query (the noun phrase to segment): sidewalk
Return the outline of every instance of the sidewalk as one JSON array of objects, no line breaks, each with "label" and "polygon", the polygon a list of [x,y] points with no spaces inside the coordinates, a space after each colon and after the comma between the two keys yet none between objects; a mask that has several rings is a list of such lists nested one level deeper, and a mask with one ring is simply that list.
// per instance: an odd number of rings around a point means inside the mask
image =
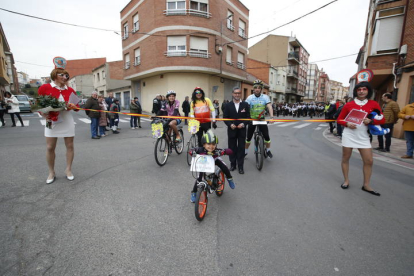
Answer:
[{"label": "sidewalk", "polygon": [[[406,154],[406,141],[403,139],[392,138],[391,147],[390,152],[380,152],[373,149],[374,159],[376,159],[395,164],[407,168],[414,169],[414,159],[403,159],[400,157]],[[324,137],[336,145],[341,146],[341,139],[335,136],[329,132],[329,127],[323,133]],[[375,148],[378,146],[377,136],[373,136],[372,146]]]}]

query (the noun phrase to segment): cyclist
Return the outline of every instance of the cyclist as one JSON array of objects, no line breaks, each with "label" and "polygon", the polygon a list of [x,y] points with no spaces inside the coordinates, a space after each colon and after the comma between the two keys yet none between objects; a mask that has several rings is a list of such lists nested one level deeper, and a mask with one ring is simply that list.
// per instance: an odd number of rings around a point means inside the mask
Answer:
[{"label": "cyclist", "polygon": [[[225,155],[229,155],[233,154],[232,149],[218,149],[217,146],[218,142],[218,138],[210,128],[202,137],[201,140],[202,147],[194,148],[188,153],[192,155],[194,154],[205,155],[212,155],[215,161],[215,165],[218,166],[225,175],[231,189],[235,189],[235,184],[229,169],[221,158],[221,156]],[[202,181],[202,176],[203,178],[204,173],[200,172],[198,177],[193,187],[191,194],[191,202],[194,203],[196,199],[197,186],[197,182]]]},{"label": "cyclist", "polygon": [[[273,110],[271,104],[270,98],[266,95],[261,93],[264,86],[263,81],[259,80],[255,80],[253,84],[254,94],[250,95],[245,101],[250,104],[250,117],[253,119],[264,119],[264,114],[267,106],[271,119],[273,119]],[[268,127],[267,125],[254,125],[250,124],[248,128],[247,133],[245,149],[245,157],[248,153],[248,151],[256,126],[258,126],[263,135],[265,142],[267,154],[271,159],[273,156],[270,150],[271,141],[270,139]]]},{"label": "cyclist", "polygon": [[201,140],[202,135],[208,131],[211,127],[211,122],[210,118],[213,118],[213,128],[216,129],[217,127],[216,123],[214,119],[216,118],[216,114],[215,109],[210,99],[206,97],[204,91],[200,87],[196,87],[192,94],[192,101],[190,107],[190,117],[194,117],[200,122],[200,126],[199,130],[196,135],[197,135],[199,147],[202,147]]},{"label": "cyclist", "polygon": [[[166,95],[167,100],[162,104],[161,108],[157,113],[158,116],[180,116],[179,110],[180,106],[180,102],[179,101],[175,99],[176,95],[175,91],[171,90],[169,90]],[[181,142],[181,137],[177,127],[181,122],[181,119],[169,119],[169,127],[175,132],[176,136],[176,141],[174,142]]]}]

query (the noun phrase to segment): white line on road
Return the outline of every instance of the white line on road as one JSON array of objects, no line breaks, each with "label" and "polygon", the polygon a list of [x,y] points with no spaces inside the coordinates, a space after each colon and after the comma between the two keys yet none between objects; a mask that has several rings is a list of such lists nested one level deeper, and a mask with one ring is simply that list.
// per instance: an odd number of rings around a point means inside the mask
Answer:
[{"label": "white line on road", "polygon": [[40,120],[40,122],[44,127],[46,124],[46,120]]},{"label": "white line on road", "polygon": [[322,127],[326,127],[330,125],[326,124],[321,124],[318,126]]},{"label": "white line on road", "polygon": [[274,122],[270,124],[267,125],[269,126],[276,125],[284,123],[285,122]]},{"label": "white line on road", "polygon": [[316,127],[318,128],[315,128],[315,130],[319,130],[323,128],[320,127]]},{"label": "white line on road", "polygon": [[37,115],[41,118],[43,117],[39,114],[41,113],[37,113]]},{"label": "white line on road", "polygon": [[123,119],[119,119],[119,121],[124,123],[128,123],[131,121]]},{"label": "white line on road", "polygon": [[295,128],[299,128],[297,129],[305,127],[311,124],[312,123],[306,123],[296,126],[292,127]]},{"label": "white line on road", "polygon": [[91,122],[91,120],[89,119],[83,118],[79,118],[79,120],[85,123],[86,123],[90,124]]},{"label": "white line on road", "polygon": [[146,121],[152,121],[149,119],[145,118],[141,118],[141,120]]},{"label": "white line on road", "polygon": [[289,122],[291,123],[287,123],[277,126],[280,127],[284,127],[293,125],[299,123],[297,122]]},{"label": "white line on road", "polygon": [[[30,121],[28,120],[23,120],[24,127],[25,126],[29,126]],[[16,124],[16,126],[21,126],[21,125],[20,121],[17,121]]]}]

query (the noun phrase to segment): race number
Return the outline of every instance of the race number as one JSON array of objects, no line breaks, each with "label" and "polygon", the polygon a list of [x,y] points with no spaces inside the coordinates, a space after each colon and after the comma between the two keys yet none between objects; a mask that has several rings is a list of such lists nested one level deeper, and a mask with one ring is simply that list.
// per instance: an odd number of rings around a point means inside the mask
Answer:
[{"label": "race number", "polygon": [[214,156],[206,155],[196,155],[196,156],[192,158],[191,167],[190,171],[195,172],[199,172],[214,173],[215,171],[215,161],[213,157]]}]

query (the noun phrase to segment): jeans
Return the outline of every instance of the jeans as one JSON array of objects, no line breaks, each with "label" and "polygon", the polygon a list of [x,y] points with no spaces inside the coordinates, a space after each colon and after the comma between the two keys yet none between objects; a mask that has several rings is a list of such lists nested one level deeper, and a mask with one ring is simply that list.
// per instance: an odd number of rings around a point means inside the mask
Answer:
[{"label": "jeans", "polygon": [[16,116],[19,120],[22,126],[24,125],[22,119],[20,115],[20,113],[9,113],[11,117],[12,123],[13,126],[17,125],[16,124],[14,116],[16,115]]},{"label": "jeans", "polygon": [[91,118],[91,133],[92,137],[97,137],[98,131],[99,122],[99,118]]},{"label": "jeans", "polygon": [[384,141],[383,137],[385,136],[385,148],[388,152],[390,150],[392,133],[394,125],[394,124],[390,123],[392,124],[385,124],[380,126],[383,128],[389,128],[390,130],[390,132],[384,135],[379,135],[378,138],[379,148],[384,149]]},{"label": "jeans", "polygon": [[100,136],[105,135],[106,127],[107,126],[99,126],[99,135],[102,135]]},{"label": "jeans", "polygon": [[[139,125],[140,126],[141,126],[140,121],[140,117],[138,116],[131,116],[130,121],[130,125],[131,127],[135,127],[135,128]],[[138,125],[137,124],[138,122]]]},{"label": "jeans", "polygon": [[337,134],[338,136],[342,136],[343,128],[343,126],[337,123],[336,124],[337,130]]},{"label": "jeans", "polygon": [[405,131],[405,137],[406,141],[407,149],[406,155],[411,156],[413,156],[414,144],[414,131]]}]

